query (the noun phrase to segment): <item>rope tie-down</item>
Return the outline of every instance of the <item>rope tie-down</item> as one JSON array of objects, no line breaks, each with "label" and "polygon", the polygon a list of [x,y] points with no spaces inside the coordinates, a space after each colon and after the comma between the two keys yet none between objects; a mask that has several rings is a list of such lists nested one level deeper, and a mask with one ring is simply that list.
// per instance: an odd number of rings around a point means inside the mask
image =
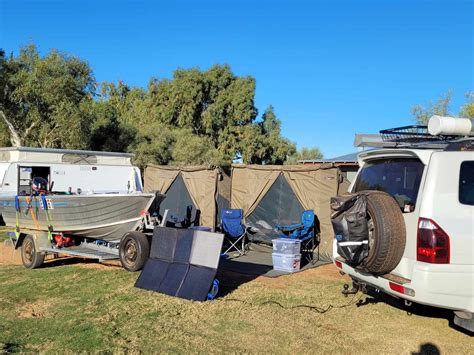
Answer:
[{"label": "rope tie-down", "polygon": [[41,202],[46,215],[48,226],[48,240],[51,241],[52,241],[53,237],[52,232],[53,232],[53,228],[50,217],[49,210],[45,195],[41,194],[43,195],[40,195],[41,199]]},{"label": "rope tie-down", "polygon": [[15,234],[16,240],[18,240],[20,236],[20,215],[21,211],[19,198],[17,194],[15,197],[15,203],[16,217],[16,221]]}]

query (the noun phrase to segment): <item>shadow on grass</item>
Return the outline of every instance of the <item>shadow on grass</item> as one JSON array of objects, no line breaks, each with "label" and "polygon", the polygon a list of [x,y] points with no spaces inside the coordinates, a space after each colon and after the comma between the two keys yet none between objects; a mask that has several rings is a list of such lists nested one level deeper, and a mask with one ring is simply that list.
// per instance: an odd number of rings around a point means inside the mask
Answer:
[{"label": "shadow on grass", "polygon": [[0,353],[5,354],[3,353],[8,354],[19,353],[23,351],[24,351],[22,345],[14,343],[7,343],[1,344],[0,342]]},{"label": "shadow on grass", "polygon": [[239,258],[233,259],[227,259],[223,258],[220,262],[216,277],[220,283],[218,297],[223,297],[231,293],[242,285],[251,281],[261,276],[266,274],[274,268],[270,265],[261,263],[256,263],[249,260],[243,261]]},{"label": "shadow on grass", "polygon": [[219,291],[216,298],[224,297],[240,287],[240,286],[253,280],[261,275],[244,274],[236,272],[223,269],[218,269],[216,277],[220,281],[219,287]]},{"label": "shadow on grass", "polygon": [[[448,321],[450,327],[472,337],[474,333],[471,332],[454,324],[454,315],[452,310],[445,309],[414,303],[410,305],[405,304],[403,299],[396,298],[384,293],[369,289],[365,300],[358,303],[356,307],[363,307],[371,304],[384,303],[406,312],[408,316],[415,315],[422,317],[431,318],[444,319]],[[420,352],[420,354],[436,354],[436,352]]]}]

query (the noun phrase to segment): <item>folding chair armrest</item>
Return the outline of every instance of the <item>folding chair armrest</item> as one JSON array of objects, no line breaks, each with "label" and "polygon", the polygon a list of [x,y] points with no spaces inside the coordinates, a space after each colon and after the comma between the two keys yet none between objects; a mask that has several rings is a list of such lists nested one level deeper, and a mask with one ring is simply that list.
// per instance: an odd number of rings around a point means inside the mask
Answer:
[{"label": "folding chair armrest", "polygon": [[291,232],[299,229],[303,229],[304,227],[304,225],[299,223],[298,224],[280,225],[276,225],[276,228],[281,231],[284,232]]}]

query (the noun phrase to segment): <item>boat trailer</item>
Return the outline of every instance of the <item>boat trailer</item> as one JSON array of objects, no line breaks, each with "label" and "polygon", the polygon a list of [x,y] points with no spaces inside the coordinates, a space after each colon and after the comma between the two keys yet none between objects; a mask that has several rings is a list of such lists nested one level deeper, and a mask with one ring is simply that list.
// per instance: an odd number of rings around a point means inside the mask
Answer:
[{"label": "boat trailer", "polygon": [[[52,241],[47,231],[40,231],[36,230],[22,229],[18,238],[16,232],[9,232],[10,241],[16,251],[23,245],[25,238],[32,238],[34,245],[34,253],[40,253],[43,257],[48,254],[95,259],[100,262],[121,259],[120,250],[121,240],[108,241],[91,239],[84,236],[78,245],[76,240],[81,237],[74,236],[74,239],[62,233],[53,233]],[[160,222],[158,218],[147,213],[143,216],[139,227],[133,232],[137,235],[143,235],[150,241],[153,234],[153,230],[157,227],[163,227],[166,222],[168,211],[166,209]],[[25,254],[22,250],[22,256],[23,264],[28,268],[33,268],[39,266],[25,262]]]}]

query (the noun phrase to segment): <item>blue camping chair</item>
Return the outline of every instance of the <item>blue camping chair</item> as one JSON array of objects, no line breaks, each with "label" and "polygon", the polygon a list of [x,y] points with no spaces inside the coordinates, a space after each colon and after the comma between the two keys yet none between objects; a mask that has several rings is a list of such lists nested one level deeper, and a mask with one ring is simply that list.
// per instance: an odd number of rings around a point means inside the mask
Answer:
[{"label": "blue camping chair", "polygon": [[316,231],[315,224],[316,218],[315,214],[313,210],[305,210],[302,215],[300,223],[284,225],[276,225],[276,228],[281,231],[280,238],[285,238],[296,239],[301,240],[301,252],[303,257],[309,262],[313,262],[314,251],[316,248]]},{"label": "blue camping chair", "polygon": [[221,209],[221,230],[224,234],[225,240],[226,243],[227,241],[226,250],[222,253],[225,254],[232,250],[238,251],[239,255],[244,255],[246,250],[245,249],[245,244],[247,231],[246,227],[243,223],[243,209]]}]

